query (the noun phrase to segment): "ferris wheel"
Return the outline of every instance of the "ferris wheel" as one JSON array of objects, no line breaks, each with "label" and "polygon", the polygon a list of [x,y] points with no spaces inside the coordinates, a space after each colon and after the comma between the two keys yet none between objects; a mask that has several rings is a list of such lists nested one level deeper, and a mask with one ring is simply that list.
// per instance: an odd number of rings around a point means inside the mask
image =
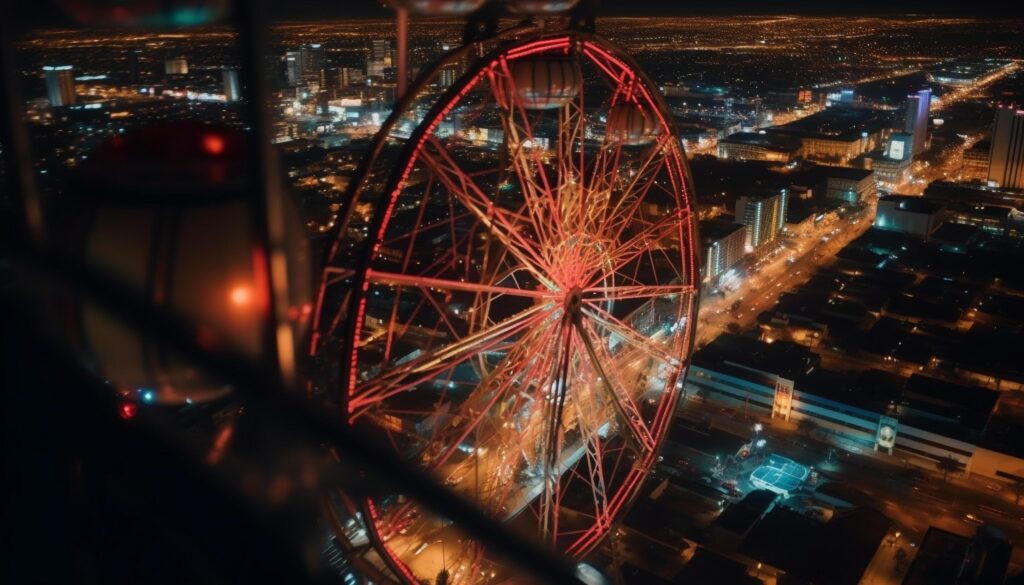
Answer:
[{"label": "ferris wheel", "polygon": [[[670,115],[654,85],[622,50],[592,33],[521,31],[453,51],[418,81],[384,126],[358,175],[321,283],[311,353],[324,364],[336,364],[321,390],[336,401],[348,424],[373,436],[493,517],[569,556],[581,557],[597,546],[636,495],[654,462],[679,397],[692,348],[699,282],[694,209],[688,166]],[[432,516],[412,500],[398,494],[352,495],[381,561],[402,580],[417,584],[447,572],[450,583],[496,583],[509,574],[481,545],[444,518]]]}]

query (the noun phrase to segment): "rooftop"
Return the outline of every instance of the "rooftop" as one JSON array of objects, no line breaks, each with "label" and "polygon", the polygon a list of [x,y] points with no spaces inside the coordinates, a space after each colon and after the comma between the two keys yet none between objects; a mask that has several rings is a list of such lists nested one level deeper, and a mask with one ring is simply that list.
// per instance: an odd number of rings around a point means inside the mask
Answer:
[{"label": "rooftop", "polygon": [[777,498],[777,494],[767,489],[759,489],[750,492],[741,500],[728,506],[714,521],[714,525],[739,535],[743,534],[765,514],[769,511]]},{"label": "rooftop", "polygon": [[725,138],[719,141],[719,143],[730,144],[740,144],[757,146],[780,152],[795,152],[801,148],[801,143],[798,138],[776,134],[748,132],[741,132],[732,134]]},{"label": "rooftop", "polygon": [[874,174],[871,170],[856,168],[820,165],[812,168],[812,173],[822,179],[840,179],[860,181],[866,179]]},{"label": "rooftop", "polygon": [[745,585],[763,585],[762,581],[747,574],[747,567],[743,564],[703,547],[699,547],[688,564],[672,578],[674,583],[685,584]]},{"label": "rooftop", "polygon": [[697,366],[722,371],[737,371],[740,376],[749,377],[751,373],[758,374],[778,375],[790,379],[794,379],[811,371],[817,367],[820,361],[819,357],[808,349],[797,344],[783,341],[770,344],[757,339],[725,333],[694,354],[693,364]]},{"label": "rooftop", "polygon": [[924,197],[897,195],[888,195],[879,198],[879,206],[884,203],[893,205],[896,209],[910,213],[916,213],[933,214],[941,211],[946,207],[943,202]]},{"label": "rooftop", "polygon": [[734,233],[746,229],[743,225],[731,221],[723,220],[703,220],[699,222],[699,233],[705,245],[710,244],[715,241],[721,240]]},{"label": "rooftop", "polygon": [[740,552],[813,583],[826,583],[830,585],[857,585],[889,529],[890,521],[880,512],[870,509],[856,509],[846,514],[837,514],[829,521],[823,524],[784,507],[777,507],[755,526],[741,545]]}]

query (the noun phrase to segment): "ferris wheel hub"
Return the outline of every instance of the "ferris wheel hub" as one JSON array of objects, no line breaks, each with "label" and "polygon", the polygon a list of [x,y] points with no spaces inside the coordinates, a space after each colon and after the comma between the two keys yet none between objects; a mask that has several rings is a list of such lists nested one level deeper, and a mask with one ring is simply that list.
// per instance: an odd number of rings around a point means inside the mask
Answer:
[{"label": "ferris wheel hub", "polygon": [[565,301],[564,308],[566,316],[570,317],[574,319],[578,317],[582,308],[583,294],[581,288],[577,286],[569,290],[566,296]]}]

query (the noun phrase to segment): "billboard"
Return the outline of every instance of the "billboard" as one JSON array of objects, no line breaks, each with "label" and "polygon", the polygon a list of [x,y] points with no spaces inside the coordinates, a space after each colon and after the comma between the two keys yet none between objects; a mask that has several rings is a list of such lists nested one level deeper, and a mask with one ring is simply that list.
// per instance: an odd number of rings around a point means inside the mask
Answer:
[{"label": "billboard", "polygon": [[891,456],[896,439],[898,426],[898,420],[890,416],[882,415],[879,419],[878,427],[876,433],[875,450],[882,448],[886,449]]},{"label": "billboard", "polygon": [[785,378],[777,377],[775,387],[775,392],[772,411],[772,418],[778,417],[788,421],[791,413],[794,387],[794,382]]}]

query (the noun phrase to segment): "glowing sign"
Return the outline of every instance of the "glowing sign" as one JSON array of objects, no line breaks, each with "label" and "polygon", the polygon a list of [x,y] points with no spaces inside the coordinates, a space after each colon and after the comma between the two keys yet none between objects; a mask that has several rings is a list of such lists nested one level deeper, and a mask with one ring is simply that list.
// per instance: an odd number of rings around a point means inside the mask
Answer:
[{"label": "glowing sign", "polygon": [[898,426],[898,420],[892,417],[882,415],[879,419],[878,427],[876,433],[875,450],[877,451],[879,447],[886,449],[891,456],[895,443]]},{"label": "glowing sign", "polygon": [[890,148],[889,157],[895,160],[902,160],[904,155],[905,147],[905,143],[902,141],[892,141],[890,144]]},{"label": "glowing sign", "polygon": [[772,412],[772,418],[778,417],[788,421],[791,413],[794,387],[794,382],[777,376]]}]

